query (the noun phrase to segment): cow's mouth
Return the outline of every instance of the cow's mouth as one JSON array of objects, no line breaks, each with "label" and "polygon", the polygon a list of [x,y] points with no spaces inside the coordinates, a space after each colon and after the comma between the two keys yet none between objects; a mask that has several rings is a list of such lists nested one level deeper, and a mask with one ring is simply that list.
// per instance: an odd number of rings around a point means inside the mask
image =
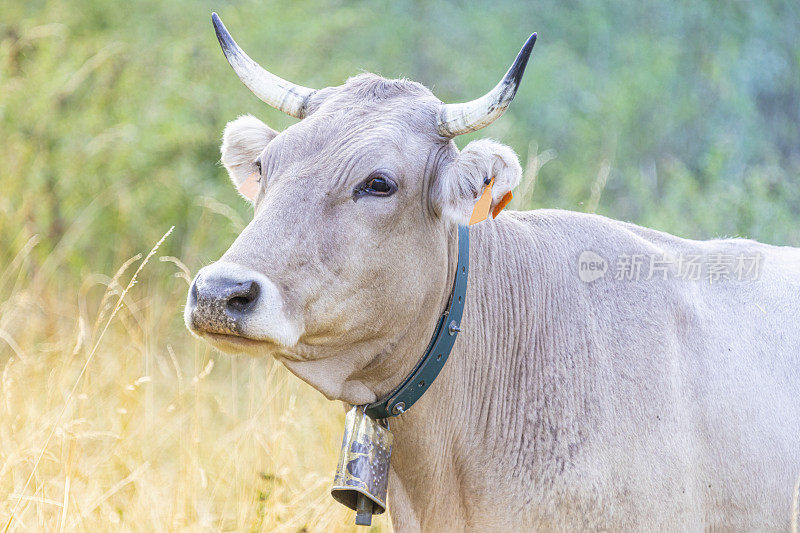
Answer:
[{"label": "cow's mouth", "polygon": [[203,339],[207,341],[220,351],[228,353],[240,353],[243,351],[250,351],[256,348],[263,348],[269,345],[273,345],[273,343],[267,340],[254,339],[237,335],[220,333],[216,333],[195,330],[194,332]]}]

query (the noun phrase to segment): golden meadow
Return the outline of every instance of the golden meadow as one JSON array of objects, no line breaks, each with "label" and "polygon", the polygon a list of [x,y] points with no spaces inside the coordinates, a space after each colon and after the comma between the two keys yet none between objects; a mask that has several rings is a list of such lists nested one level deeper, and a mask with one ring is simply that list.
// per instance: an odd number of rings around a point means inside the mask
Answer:
[{"label": "golden meadow", "polygon": [[[235,5],[189,1],[112,3],[97,0],[49,2],[11,0],[0,5],[0,495],[0,525],[11,531],[138,530],[353,531],[352,515],[328,496],[341,436],[344,411],[270,361],[221,356],[190,337],[182,326],[182,310],[189,281],[198,268],[217,258],[249,220],[251,210],[235,194],[218,162],[218,144],[224,122],[249,112],[282,129],[293,121],[261,104],[235,79],[218,48],[209,19],[215,9],[251,55],[280,75],[311,87],[338,83],[362,70],[421,80],[448,102],[483,94],[501,74],[531,30],[541,36],[522,87],[509,113],[489,129],[457,141],[462,146],[476,136],[492,136],[513,146],[526,164],[526,181],[516,208],[554,207],[597,212],[693,238],[742,235],[773,243],[800,245],[800,133],[800,49],[797,42],[798,8],[793,2],[661,5],[655,2],[493,2],[494,10],[456,2],[243,2]],[[374,530],[389,529],[384,515],[375,521]]]}]

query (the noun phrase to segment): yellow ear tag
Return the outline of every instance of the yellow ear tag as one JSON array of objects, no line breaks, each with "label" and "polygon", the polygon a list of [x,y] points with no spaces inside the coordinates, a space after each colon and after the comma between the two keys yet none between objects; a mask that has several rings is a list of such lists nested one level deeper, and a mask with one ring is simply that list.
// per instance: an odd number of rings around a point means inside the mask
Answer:
[{"label": "yellow ear tag", "polygon": [[469,226],[485,220],[488,216],[492,200],[492,196],[491,192],[494,180],[492,177],[488,185],[486,185],[481,196],[477,201],[474,207],[471,217],[469,221]]},{"label": "yellow ear tag", "polygon": [[259,181],[258,183],[259,176],[259,172],[253,172],[245,181],[240,184],[238,188],[238,192],[247,198],[251,201],[254,201],[257,195],[259,188]]}]

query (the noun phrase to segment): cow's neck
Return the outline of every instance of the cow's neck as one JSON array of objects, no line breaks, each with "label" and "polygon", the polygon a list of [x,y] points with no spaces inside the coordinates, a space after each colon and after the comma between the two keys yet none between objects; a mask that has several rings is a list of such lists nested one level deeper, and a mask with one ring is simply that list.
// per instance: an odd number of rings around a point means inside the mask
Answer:
[{"label": "cow's neck", "polygon": [[[520,286],[512,297],[518,300],[509,306],[502,297],[502,287],[514,287],[525,281],[515,279],[519,274],[497,238],[497,228],[472,227],[470,243],[470,276],[462,331],[446,365],[434,384],[408,412],[390,420],[390,427],[396,438],[392,461],[395,478],[390,493],[394,492],[397,504],[410,506],[419,519],[426,523],[425,513],[447,513],[451,515],[428,518],[455,526],[469,519],[463,514],[468,506],[462,501],[465,479],[459,478],[460,466],[452,463],[454,456],[466,461],[481,460],[480,454],[463,448],[472,447],[475,431],[481,433],[480,439],[497,439],[506,429],[496,427],[497,421],[503,419],[511,422],[517,413],[511,411],[507,417],[497,417],[490,410],[501,403],[499,398],[491,399],[489,395],[502,393],[503,384],[510,387],[521,379],[522,365],[513,364],[513,353],[504,353],[500,346],[516,346],[521,329],[513,326],[526,317],[517,316],[520,308],[536,309],[533,292]],[[449,244],[449,258],[447,287],[452,287],[458,245],[454,241]],[[446,305],[448,293],[445,289],[439,309]],[[430,494],[437,494],[436,502],[430,500]],[[423,351],[427,338],[420,343]],[[524,336],[532,330],[527,326]],[[443,503],[442,498],[453,500]]]},{"label": "cow's neck", "polygon": [[[414,516],[423,523],[427,521],[424,516],[426,507],[424,495],[437,494],[437,500],[457,497],[457,492],[434,490],[434,486],[428,484],[437,477],[453,472],[445,463],[451,452],[441,434],[451,432],[454,427],[453,422],[458,415],[458,407],[449,392],[455,383],[463,382],[463,365],[456,361],[463,353],[464,339],[458,339],[447,362],[434,383],[409,411],[400,416],[389,419],[390,428],[394,436],[394,446],[389,500],[390,509],[394,511],[394,516]],[[428,316],[421,317],[419,324],[427,324],[426,329],[430,330],[448,304],[456,272],[458,259],[458,242],[457,233],[454,228],[450,231],[446,244],[446,275],[437,295],[428,307]],[[409,334],[398,346],[398,353],[402,349],[404,363],[397,371],[394,380],[401,379],[422,355],[429,341],[429,337],[417,331]],[[437,504],[437,508],[450,508],[455,512],[450,516],[439,516],[435,518],[456,528],[461,519],[458,513],[462,506],[454,501]],[[471,260],[474,255],[473,249],[475,229],[470,230]],[[434,482],[449,486],[453,481],[440,478]],[[469,287],[465,311],[470,308]],[[471,271],[469,283],[473,284]],[[462,326],[466,317],[462,318]]]},{"label": "cow's neck", "polygon": [[[432,336],[442,314],[447,308],[452,292],[458,260],[458,241],[456,225],[452,225],[452,231],[448,231],[444,237],[444,249],[437,266],[440,272],[438,288],[425,294],[419,313],[407,328],[392,341],[381,346],[381,352],[372,359],[369,364],[350,377],[351,380],[357,380],[373,393],[376,401],[384,401],[391,396],[409,375],[426,352]],[[429,388],[412,408],[417,409],[417,405],[430,395]],[[447,369],[449,362],[444,365],[443,374]],[[442,378],[440,374],[436,381]]]}]

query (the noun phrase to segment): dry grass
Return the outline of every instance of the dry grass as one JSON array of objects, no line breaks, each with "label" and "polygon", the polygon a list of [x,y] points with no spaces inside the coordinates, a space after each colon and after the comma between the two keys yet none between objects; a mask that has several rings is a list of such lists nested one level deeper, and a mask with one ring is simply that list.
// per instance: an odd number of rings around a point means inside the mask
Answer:
[{"label": "dry grass", "polygon": [[[0,272],[0,526],[10,531],[138,530],[354,531],[353,514],[331,500],[328,491],[336,464],[344,411],[270,361],[220,356],[179,328],[189,271],[178,259],[169,256],[147,264],[139,256],[126,263],[114,277],[88,276],[79,290],[71,292],[54,281],[60,265],[51,265],[46,274],[27,257],[37,242],[32,239]],[[389,530],[386,516],[376,517],[376,530]],[[137,265],[146,276],[134,286],[132,273]]]}]

